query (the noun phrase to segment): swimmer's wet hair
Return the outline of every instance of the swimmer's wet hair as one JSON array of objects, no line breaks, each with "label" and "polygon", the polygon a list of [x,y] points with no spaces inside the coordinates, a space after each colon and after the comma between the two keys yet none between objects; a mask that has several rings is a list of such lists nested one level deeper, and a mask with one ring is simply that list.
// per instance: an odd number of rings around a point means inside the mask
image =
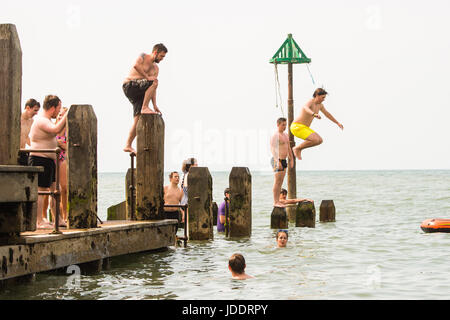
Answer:
[{"label": "swimmer's wet hair", "polygon": [[232,271],[238,274],[243,274],[246,266],[245,260],[242,254],[236,253],[232,255],[229,260],[229,265]]},{"label": "swimmer's wet hair", "polygon": [[288,193],[288,191],[286,189],[282,188],[280,192],[280,194],[287,195]]},{"label": "swimmer's wet hair", "polygon": [[283,229],[279,229],[276,235],[276,239],[278,239],[280,233],[285,233],[287,238],[288,238],[288,230]]},{"label": "swimmer's wet hair", "polygon": [[230,188],[226,188],[224,191],[224,195],[228,194],[226,193],[230,194]]},{"label": "swimmer's wet hair", "polygon": [[314,97],[322,95],[326,95],[329,93],[322,88],[318,88],[314,91],[313,96]]}]

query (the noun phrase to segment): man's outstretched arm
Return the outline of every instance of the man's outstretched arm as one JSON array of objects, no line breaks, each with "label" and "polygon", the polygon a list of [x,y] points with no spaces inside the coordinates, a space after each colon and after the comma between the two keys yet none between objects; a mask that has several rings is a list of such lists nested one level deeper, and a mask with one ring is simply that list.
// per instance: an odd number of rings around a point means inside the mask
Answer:
[{"label": "man's outstretched arm", "polygon": [[328,112],[323,105],[322,105],[320,109],[327,118],[331,120],[331,121],[335,123],[343,130],[343,125],[336,120],[331,113]]}]

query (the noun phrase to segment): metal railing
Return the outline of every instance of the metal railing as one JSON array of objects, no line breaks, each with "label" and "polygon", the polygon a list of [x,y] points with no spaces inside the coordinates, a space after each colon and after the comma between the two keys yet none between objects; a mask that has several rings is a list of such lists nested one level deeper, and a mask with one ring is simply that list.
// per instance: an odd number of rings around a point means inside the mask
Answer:
[{"label": "metal railing", "polygon": [[176,237],[179,239],[183,241],[184,243],[184,248],[188,247],[187,246],[188,237],[187,234],[187,224],[188,218],[187,220],[188,214],[188,206],[187,204],[185,205],[164,205],[164,208],[179,208],[184,210],[184,236],[182,237]]},{"label": "metal railing", "polygon": [[[130,220],[134,220],[136,219],[135,214],[135,201],[136,203],[135,194],[135,190],[136,190],[134,178],[134,158],[136,157],[136,153],[130,152],[131,164],[131,169],[130,186],[129,184],[128,188],[130,191],[130,209],[131,211],[130,216]],[[177,239],[181,239],[184,243],[184,247],[186,248],[188,239],[187,232],[187,224],[188,210],[188,206],[187,204],[185,205],[164,205],[164,208],[179,208],[184,210],[184,236],[182,237],[177,237]]]},{"label": "metal railing", "polygon": [[[48,195],[52,196],[55,200],[56,204],[55,205],[55,218],[54,229],[50,234],[63,234],[59,229],[60,204],[60,200],[61,192],[60,194],[59,175],[59,156],[62,151],[63,150],[58,147],[54,149],[20,149],[20,153],[29,153],[33,152],[40,153],[54,153],[56,154],[55,185],[55,191],[38,191],[38,195]],[[38,212],[37,214],[42,214],[42,212]]]}]

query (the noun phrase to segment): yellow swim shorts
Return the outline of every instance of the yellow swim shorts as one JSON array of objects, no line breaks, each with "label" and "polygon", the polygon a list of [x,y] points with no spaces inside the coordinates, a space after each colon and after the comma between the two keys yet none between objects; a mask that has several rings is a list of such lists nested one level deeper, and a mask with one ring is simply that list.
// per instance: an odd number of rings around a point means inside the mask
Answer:
[{"label": "yellow swim shorts", "polygon": [[299,123],[293,122],[292,123],[290,127],[290,130],[293,135],[304,140],[306,140],[309,136],[310,135],[315,132],[315,131],[310,128],[307,126]]}]

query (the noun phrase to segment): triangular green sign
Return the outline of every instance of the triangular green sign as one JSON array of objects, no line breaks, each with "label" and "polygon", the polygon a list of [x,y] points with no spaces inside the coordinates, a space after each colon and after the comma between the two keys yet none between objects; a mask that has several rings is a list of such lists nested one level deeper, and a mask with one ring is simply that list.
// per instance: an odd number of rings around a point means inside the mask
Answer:
[{"label": "triangular green sign", "polygon": [[281,47],[277,51],[270,61],[270,63],[283,64],[291,63],[293,64],[310,63],[311,59],[306,56],[292,37],[292,34],[288,34],[288,37]]}]

